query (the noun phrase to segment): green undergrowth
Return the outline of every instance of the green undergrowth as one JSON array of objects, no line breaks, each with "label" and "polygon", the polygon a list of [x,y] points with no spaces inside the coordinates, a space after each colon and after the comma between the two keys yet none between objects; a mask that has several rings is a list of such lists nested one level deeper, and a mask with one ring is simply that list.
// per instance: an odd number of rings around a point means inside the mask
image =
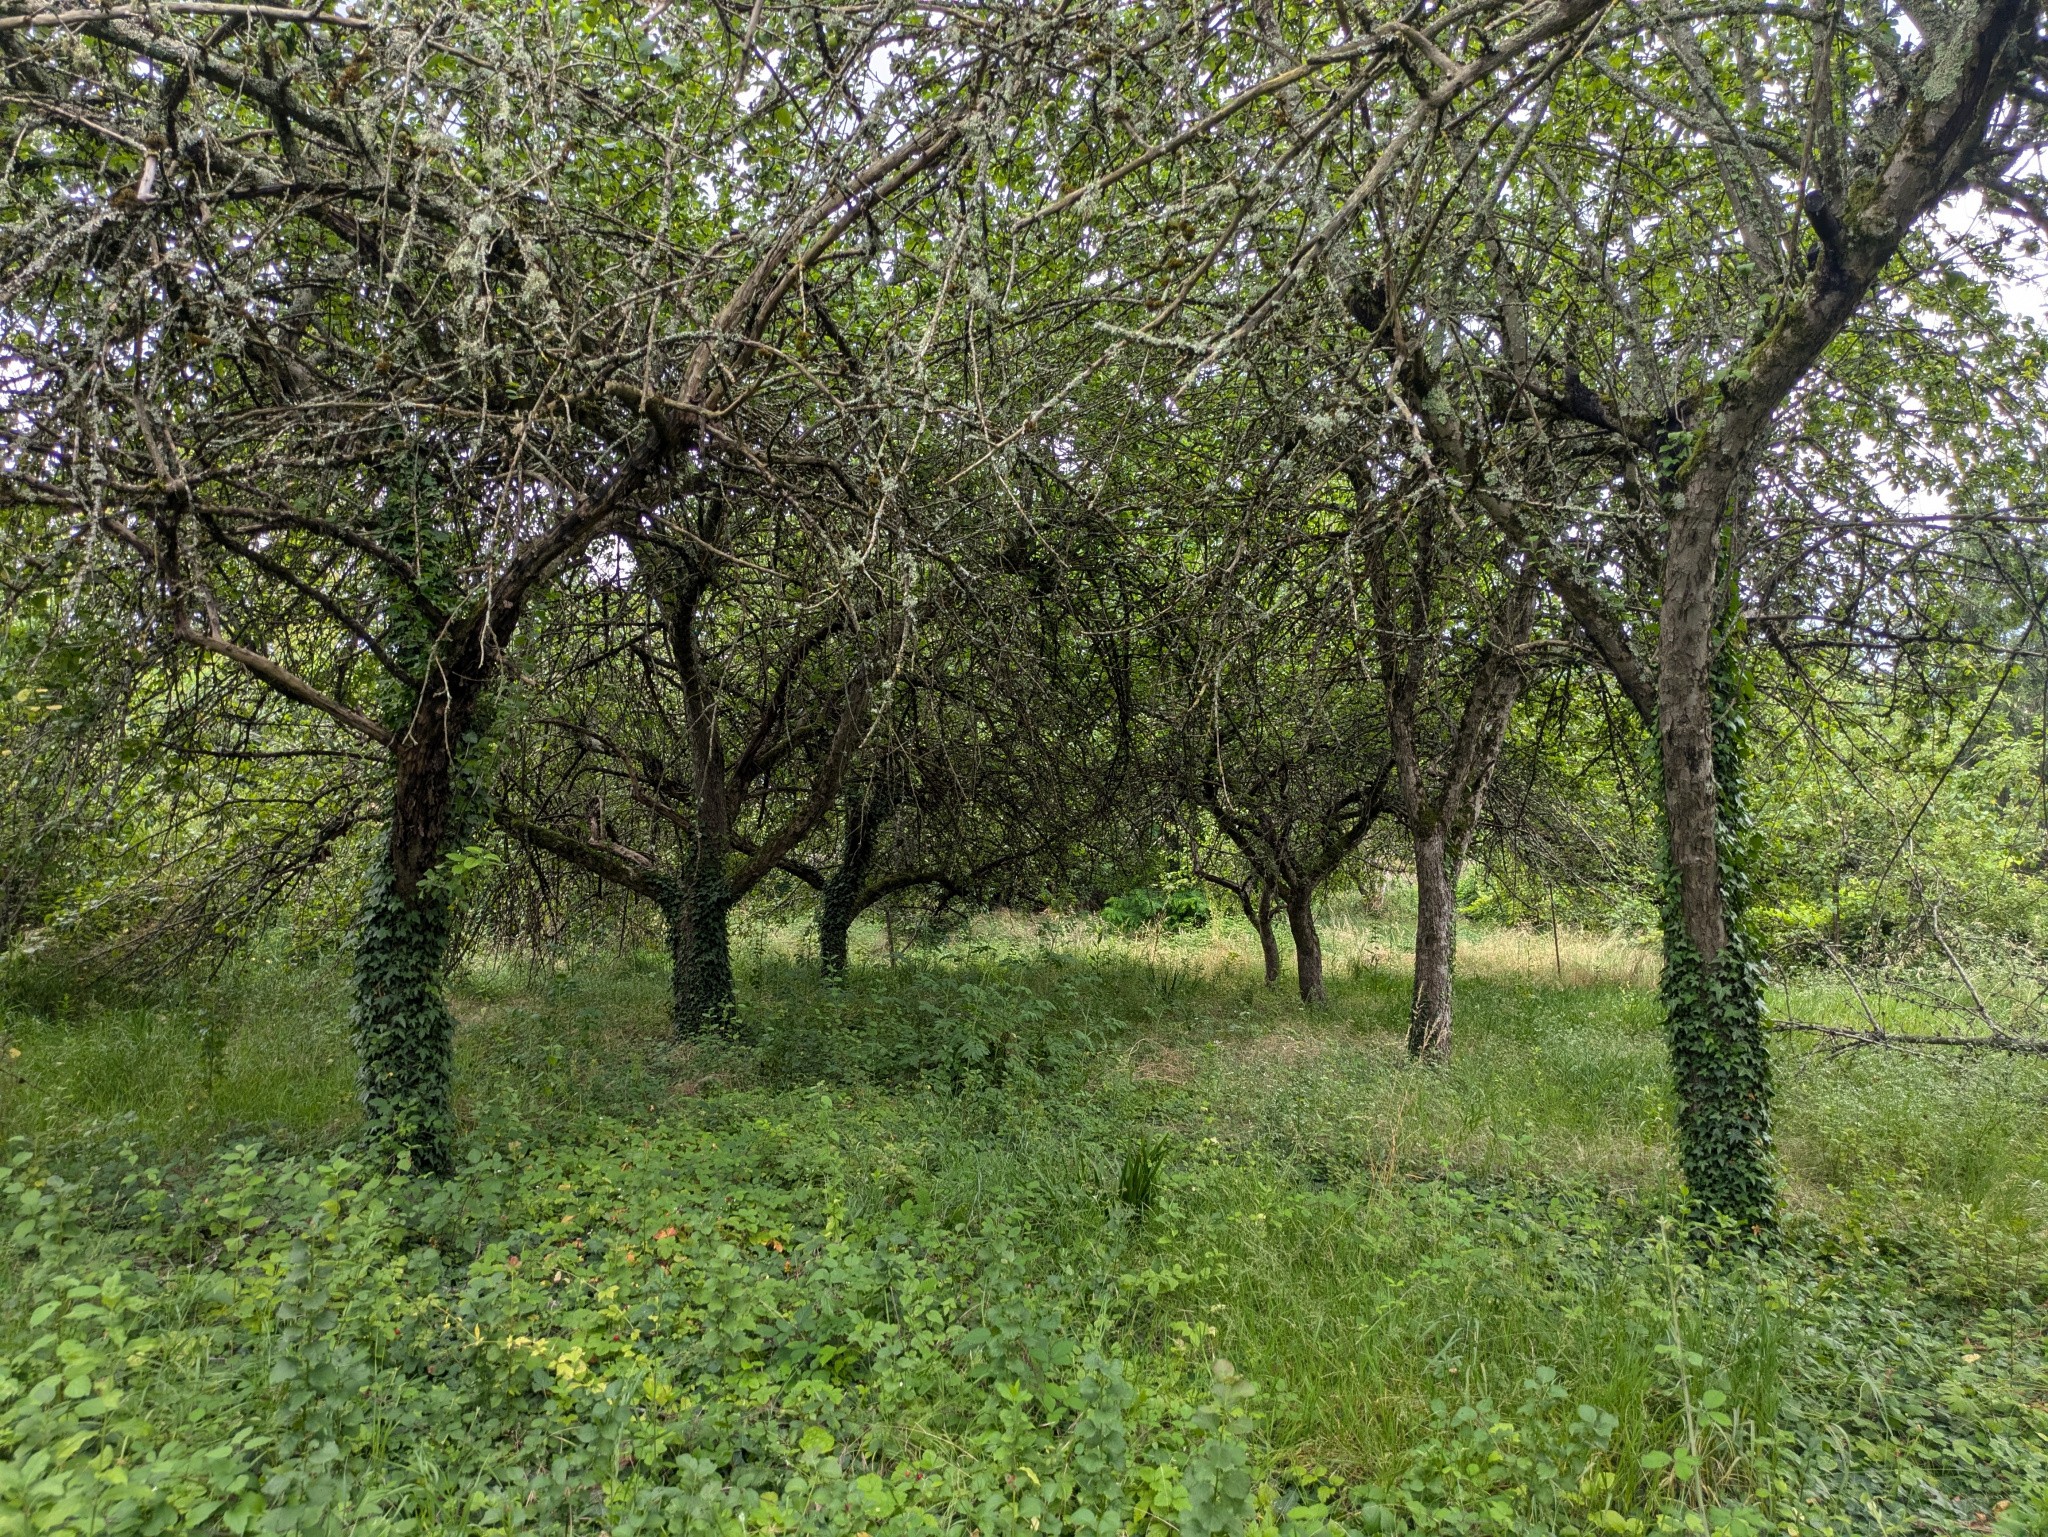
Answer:
[{"label": "green undergrowth", "polygon": [[[1399,989],[1381,973],[1336,978],[1334,1007],[1312,1016],[1187,951],[1132,958],[1035,955],[861,971],[836,988],[770,955],[741,966],[752,1039],[716,1049],[673,1047],[651,964],[474,968],[459,999],[466,1162],[447,1182],[388,1180],[350,1158],[345,1097],[321,1048],[334,1024],[305,978],[241,996],[224,1057],[270,1063],[271,1087],[216,1071],[210,1117],[203,1070],[148,1055],[208,1015],[204,997],[155,1007],[158,1047],[133,1026],[142,1002],[47,1012],[12,1033],[19,1050],[0,1252],[0,1533],[231,1531],[1105,1532],[2048,1532],[2048,1374],[2036,1304],[2046,1297],[2040,1135],[2013,1108],[2042,1090],[2038,1073],[1779,1051],[1789,1211],[1774,1253],[1697,1249],[1681,1237],[1654,1003],[1645,990],[1478,978],[1461,987],[1458,1055],[1442,1072],[1402,1065]],[[85,1131],[63,1109],[90,1091],[105,1108]]]}]

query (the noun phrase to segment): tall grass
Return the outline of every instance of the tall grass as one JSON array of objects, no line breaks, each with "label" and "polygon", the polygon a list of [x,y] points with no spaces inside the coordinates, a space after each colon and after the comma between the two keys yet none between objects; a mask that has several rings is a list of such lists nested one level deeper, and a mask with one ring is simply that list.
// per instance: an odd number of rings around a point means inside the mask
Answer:
[{"label": "tall grass", "polygon": [[[1188,1089],[1227,1141],[1285,1147],[1322,1172],[1368,1167],[1594,1181],[1609,1189],[1671,1189],[1671,1110],[1649,945],[1613,934],[1468,928],[1461,941],[1455,1057],[1444,1070],[1409,1073],[1399,1045],[1406,1010],[1405,922],[1398,890],[1378,910],[1347,894],[1324,913],[1331,1004],[1305,1011],[1288,985],[1261,986],[1255,942],[1244,924],[1224,918],[1192,934],[1117,936],[1085,916],[982,914],[937,948],[898,951],[902,975],[933,967],[1000,975],[1049,996],[1082,985],[1090,1010],[1123,1023],[1113,1069],[1137,1083]],[[337,963],[258,957],[218,977],[145,990],[0,994],[0,1064],[0,1136],[84,1146],[126,1137],[185,1158],[247,1134],[298,1147],[344,1139],[355,1123],[345,970]],[[1793,1207],[1820,1211],[1876,1179],[2036,1224],[2048,1213],[2048,1145],[2037,1110],[2048,1100],[2048,1065],[2022,1060],[1848,1051],[1778,1038],[1779,1150]],[[696,1064],[668,1038],[665,959],[652,949],[533,959],[493,953],[472,957],[457,980],[460,1105],[465,1124],[551,1111],[653,1115],[708,1072],[738,1082],[746,1073],[724,1060]],[[751,1018],[800,1018],[827,996],[798,925],[757,925],[740,931],[739,982]],[[1860,1007],[1845,987],[1821,981],[1774,993],[1774,1002],[1802,1016],[1855,1024]],[[879,923],[855,928],[856,967],[887,988],[887,947]]]},{"label": "tall grass", "polygon": [[128,1140],[166,1157],[193,1157],[238,1136],[257,1134],[290,1145],[330,1144],[353,1125],[353,1064],[347,1040],[345,974],[323,966],[248,964],[207,979],[176,978],[149,988],[104,986],[72,993],[44,984],[0,997],[0,1036],[6,1041],[0,1081],[0,1140],[24,1136],[44,1148],[90,1148]]},{"label": "tall grass", "polygon": [[[479,1146],[575,1140],[597,1123],[692,1124],[722,1098],[751,1119],[827,1077],[860,1178],[841,1195],[850,1218],[882,1222],[892,1210],[966,1234],[995,1214],[1022,1221],[1050,1265],[1088,1263],[1125,1277],[1101,1306],[1117,1350],[1162,1363],[1224,1355],[1262,1385],[1268,1450],[1367,1480],[1397,1479],[1456,1442],[1437,1407],[1555,1392],[1528,1431],[1567,1439],[1580,1404],[1611,1418],[1612,1497],[1651,1504],[1678,1489],[1642,1463],[1692,1446],[1705,1493],[1749,1497],[1771,1484],[1779,1428],[1804,1415],[1864,1422],[1826,1497],[1878,1500],[1885,1510],[1962,1511],[2038,1440],[2048,1459],[2048,1384],[2037,1347],[1995,1320],[2048,1287],[2048,1064],[1830,1052],[1787,1037],[1774,1043],[1789,1221],[1785,1259],[1701,1269],[1664,1228],[1679,1195],[1652,952],[1623,936],[1476,929],[1463,939],[1454,1059],[1432,1070],[1407,1063],[1401,913],[1342,901],[1326,916],[1331,1003],[1313,1011],[1260,980],[1250,934],[1229,921],[1189,935],[1112,936],[1087,919],[993,914],[889,967],[886,935],[863,927],[849,983],[820,979],[800,927],[760,925],[741,931],[742,1008],[771,1045],[761,1051],[672,1041],[660,953],[473,957],[456,988],[462,1120]],[[289,1150],[345,1141],[354,1123],[343,973],[329,966],[251,964],[214,981],[125,994],[17,996],[6,1005],[0,1134],[83,1160],[125,1141],[175,1165],[250,1135]],[[780,1052],[772,1044],[950,1010],[1029,1013],[1043,1035],[1080,1042],[1050,1080],[975,1089],[877,1078],[843,1042]],[[2005,1441],[1910,1499],[1897,1491],[1946,1455],[1923,1436],[1989,1437],[1987,1403]],[[1118,1185],[1136,1150],[1166,1149],[1142,1223]],[[1695,1411],[1710,1391],[1735,1407],[1718,1427]],[[1801,1009],[1841,1006],[1816,988]]]}]

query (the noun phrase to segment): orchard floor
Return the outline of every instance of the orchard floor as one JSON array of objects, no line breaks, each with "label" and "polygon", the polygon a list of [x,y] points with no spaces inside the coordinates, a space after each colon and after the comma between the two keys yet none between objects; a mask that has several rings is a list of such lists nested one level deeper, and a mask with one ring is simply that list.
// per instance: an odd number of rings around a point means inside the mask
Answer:
[{"label": "orchard floor", "polygon": [[343,973],[318,964],[252,961],[215,982],[120,996],[17,987],[0,1026],[0,1137],[13,1138],[0,1252],[0,1531],[965,1531],[1962,1532],[2048,1533],[2048,1362],[2037,1299],[2048,1299],[2048,1070],[2033,1063],[1777,1049],[1784,1231],[1769,1255],[1702,1249],[1679,1228],[1652,954],[1620,939],[1477,931],[1462,949],[1456,1053],[1447,1069],[1412,1070],[1400,1050],[1405,987],[1391,924],[1341,908],[1328,925],[1331,1004],[1313,1012],[1259,980],[1241,924],[1181,937],[1107,938],[1091,925],[997,918],[890,966],[883,935],[863,933],[853,980],[828,988],[780,930],[742,937],[743,1043],[675,1043],[654,954],[472,961],[456,997],[465,1169],[437,1186],[383,1178],[354,1163]]}]

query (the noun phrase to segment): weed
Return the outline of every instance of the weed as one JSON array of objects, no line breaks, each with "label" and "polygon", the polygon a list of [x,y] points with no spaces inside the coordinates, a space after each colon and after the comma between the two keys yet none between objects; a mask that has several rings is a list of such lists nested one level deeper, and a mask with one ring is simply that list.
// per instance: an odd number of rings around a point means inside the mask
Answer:
[{"label": "weed", "polygon": [[1116,1185],[1116,1206],[1129,1217],[1134,1225],[1141,1225],[1151,1210],[1160,1190],[1160,1181],[1175,1152],[1172,1140],[1165,1135],[1154,1139],[1139,1138],[1125,1154],[1120,1165]]},{"label": "weed", "polygon": [[1153,888],[1142,888],[1110,899],[1102,909],[1102,921],[1112,931],[1127,934],[1136,933],[1151,924],[1168,933],[1204,927],[1211,919],[1210,907],[1203,893],[1194,889],[1181,888],[1163,892]]}]

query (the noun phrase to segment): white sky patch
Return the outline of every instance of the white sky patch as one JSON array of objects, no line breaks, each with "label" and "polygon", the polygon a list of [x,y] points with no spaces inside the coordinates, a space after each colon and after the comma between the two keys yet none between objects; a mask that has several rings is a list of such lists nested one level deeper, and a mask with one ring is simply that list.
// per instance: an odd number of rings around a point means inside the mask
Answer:
[{"label": "white sky patch", "polygon": [[621,587],[629,583],[636,569],[636,564],[630,547],[624,539],[611,534],[596,541],[589,548],[588,557],[590,568],[604,582]]},{"label": "white sky patch", "polygon": [[864,107],[871,110],[880,102],[895,80],[898,53],[907,55],[912,52],[914,44],[908,38],[876,49],[867,59],[868,67],[863,78],[858,78],[855,83]]},{"label": "white sky patch", "polygon": [[[1935,215],[1939,226],[1953,235],[1983,240],[2002,232],[2013,236],[2009,256],[2016,270],[1993,280],[2002,306],[2010,316],[2048,327],[2048,241],[2035,227],[2012,215],[1988,208],[1981,194],[1972,190],[1943,205]],[[2026,254],[2030,243],[2037,254]],[[2029,175],[2040,167],[2027,167]]]}]

